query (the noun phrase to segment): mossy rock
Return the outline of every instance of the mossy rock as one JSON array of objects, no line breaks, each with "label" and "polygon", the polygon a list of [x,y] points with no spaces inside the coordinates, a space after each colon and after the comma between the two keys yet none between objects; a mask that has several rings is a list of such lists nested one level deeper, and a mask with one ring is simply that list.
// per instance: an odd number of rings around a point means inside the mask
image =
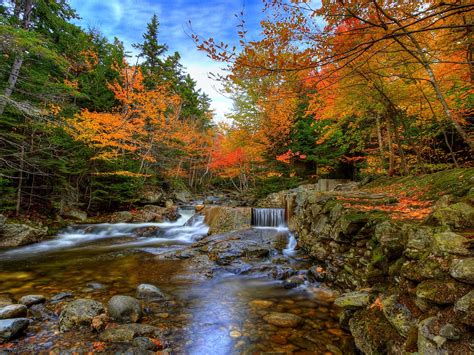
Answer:
[{"label": "mossy rock", "polygon": [[470,292],[459,299],[455,302],[454,310],[460,317],[461,322],[474,327],[474,290],[471,290]]},{"label": "mossy rock", "polygon": [[393,295],[383,299],[382,302],[382,306],[383,312],[385,316],[390,323],[397,331],[402,337],[407,338],[409,333],[412,328],[416,326],[416,320],[408,308],[404,305],[398,302],[398,295]]},{"label": "mossy rock", "polygon": [[416,289],[416,295],[420,298],[431,302],[437,304],[445,305],[446,304],[453,304],[460,298],[467,294],[471,289],[469,285],[462,283],[456,281],[451,279],[452,280],[430,280],[424,281],[419,284]]},{"label": "mossy rock", "polygon": [[349,326],[357,348],[365,354],[374,354],[401,353],[403,349],[403,340],[391,325],[385,317],[382,312],[374,308],[375,309],[361,310],[356,312],[349,322]]},{"label": "mossy rock", "polygon": [[366,292],[358,292],[356,291],[354,292],[345,293],[335,300],[334,304],[342,308],[359,308],[368,306],[370,302],[370,294]]},{"label": "mossy rock", "polygon": [[454,278],[460,281],[472,284],[474,284],[474,258],[472,257],[470,258],[462,259],[458,259],[453,261],[450,269],[450,275]]},{"label": "mossy rock", "polygon": [[468,239],[460,235],[453,232],[443,232],[441,233],[437,233],[433,235],[433,253],[437,255],[444,256],[450,254],[466,256],[470,255],[470,252],[467,248],[468,243]]},{"label": "mossy rock", "polygon": [[462,202],[461,202],[447,206],[443,206],[436,208],[428,218],[426,222],[428,224],[436,225],[447,226],[455,230],[461,230],[465,229],[474,228],[474,207],[468,203]]}]

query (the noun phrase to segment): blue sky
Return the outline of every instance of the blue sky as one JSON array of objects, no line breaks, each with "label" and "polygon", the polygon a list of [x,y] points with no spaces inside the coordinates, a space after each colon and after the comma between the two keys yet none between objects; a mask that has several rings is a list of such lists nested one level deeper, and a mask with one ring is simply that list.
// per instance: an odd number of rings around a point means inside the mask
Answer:
[{"label": "blue sky", "polygon": [[198,51],[190,37],[190,30],[188,20],[192,22],[193,31],[197,34],[231,43],[236,41],[236,26],[238,22],[234,15],[243,11],[249,33],[251,38],[257,38],[259,31],[259,21],[265,16],[262,12],[263,4],[261,0],[210,0],[204,1],[182,0],[70,0],[71,6],[76,9],[82,19],[78,22],[82,27],[99,29],[105,36],[112,40],[115,36],[124,42],[127,49],[133,53],[132,43],[142,42],[142,34],[154,12],[158,15],[160,22],[160,41],[168,45],[171,53],[177,50],[181,55],[183,64],[191,75],[197,82],[199,87],[211,97],[217,120],[222,120],[231,107],[231,100],[219,93],[219,84],[208,78],[208,72],[218,72],[221,64],[214,62],[203,53]]}]

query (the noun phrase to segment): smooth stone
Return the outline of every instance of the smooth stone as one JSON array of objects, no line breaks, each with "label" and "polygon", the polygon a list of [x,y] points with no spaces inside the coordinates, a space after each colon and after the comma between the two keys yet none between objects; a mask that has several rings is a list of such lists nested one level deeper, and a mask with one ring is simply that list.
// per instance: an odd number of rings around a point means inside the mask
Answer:
[{"label": "smooth stone", "polygon": [[303,319],[300,317],[296,315],[289,313],[285,313],[273,312],[264,316],[263,319],[268,323],[274,325],[278,327],[295,327],[302,323]]},{"label": "smooth stone", "polygon": [[28,328],[29,323],[29,319],[25,318],[16,318],[12,319],[6,319],[0,320],[0,343],[6,342],[15,338]]},{"label": "smooth stone", "polygon": [[134,323],[140,320],[142,316],[142,310],[140,302],[136,299],[132,297],[128,296],[120,295],[116,295],[111,298],[108,303],[108,310],[109,316],[117,321],[125,323]]},{"label": "smooth stone", "polygon": [[455,260],[451,263],[450,273],[451,276],[459,281],[474,284],[474,258],[468,258]]},{"label": "smooth stone", "polygon": [[27,313],[27,308],[25,305],[21,304],[11,304],[13,305],[8,305],[0,308],[0,319],[18,318],[25,317]]},{"label": "smooth stone", "polygon": [[161,292],[159,288],[151,284],[141,284],[137,287],[136,296],[137,298],[142,299],[161,299],[165,298],[164,294]]},{"label": "smooth stone", "polygon": [[57,302],[63,300],[67,298],[71,298],[75,296],[74,295],[72,292],[60,292],[52,297],[50,301],[53,302]]},{"label": "smooth stone", "polygon": [[304,284],[304,278],[300,275],[295,275],[283,281],[283,287],[287,289],[295,288],[303,284]]},{"label": "smooth stone", "polygon": [[265,300],[254,300],[249,302],[249,306],[253,307],[254,308],[258,308],[265,309],[273,306],[275,304],[271,301]]},{"label": "smooth stone", "polygon": [[89,282],[91,283],[87,283],[86,286],[92,289],[97,291],[101,290],[105,290],[107,288],[104,284],[97,282]]},{"label": "smooth stone", "polygon": [[358,308],[365,307],[369,304],[370,300],[370,295],[366,292],[360,292],[354,291],[356,292],[352,292],[346,293],[337,298],[334,302],[335,305],[344,308]]},{"label": "smooth stone", "polygon": [[60,331],[66,331],[76,326],[82,326],[80,325],[90,326],[94,318],[99,315],[105,311],[105,309],[102,303],[89,299],[79,299],[69,303],[62,311],[59,318],[59,327]]},{"label": "smooth stone", "polygon": [[142,324],[124,324],[117,327],[107,329],[102,333],[100,334],[100,338],[102,341],[115,342],[131,342],[134,338],[139,337],[146,337],[157,338],[159,339],[162,335],[162,331],[158,328],[150,325]]},{"label": "smooth stone", "polygon": [[46,300],[46,298],[42,295],[26,295],[28,296],[24,296],[19,299],[19,303],[20,303],[28,307],[29,307],[36,304],[44,303]]}]

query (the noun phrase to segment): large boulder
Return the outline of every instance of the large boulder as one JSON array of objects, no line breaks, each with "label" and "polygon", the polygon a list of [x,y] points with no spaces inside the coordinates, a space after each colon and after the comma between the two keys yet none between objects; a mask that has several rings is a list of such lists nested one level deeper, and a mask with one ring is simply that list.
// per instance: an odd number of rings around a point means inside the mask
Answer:
[{"label": "large boulder", "polygon": [[27,328],[29,324],[29,320],[26,318],[15,318],[13,319],[8,319],[0,320],[0,343],[4,343],[15,338],[23,332]]},{"label": "large boulder", "polygon": [[128,296],[120,295],[116,295],[111,298],[108,303],[108,312],[110,317],[119,322],[128,323],[134,323],[140,320],[142,316],[142,310],[140,302],[136,299],[132,297]]},{"label": "large boulder", "polygon": [[218,206],[214,207],[205,208],[203,212],[205,219],[205,223],[210,226],[209,234],[216,234],[223,233],[235,230],[239,230],[249,228],[251,225],[252,209],[245,207],[231,207]]},{"label": "large boulder", "polygon": [[25,224],[13,224],[7,223],[0,226],[0,247],[13,247],[25,245],[37,242],[42,240],[47,234],[48,228],[39,226],[32,226]]},{"label": "large boulder", "polygon": [[77,326],[90,326],[94,317],[95,317],[103,313],[105,310],[104,306],[99,302],[89,299],[79,299],[69,303],[62,311],[60,315],[59,322],[59,329],[62,331],[66,331],[71,329]]}]

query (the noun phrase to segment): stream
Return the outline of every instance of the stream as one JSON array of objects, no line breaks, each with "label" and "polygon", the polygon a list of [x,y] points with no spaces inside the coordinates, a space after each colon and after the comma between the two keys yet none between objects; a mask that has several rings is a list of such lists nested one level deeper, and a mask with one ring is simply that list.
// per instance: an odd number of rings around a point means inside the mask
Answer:
[{"label": "stream", "polygon": [[[251,229],[207,237],[208,229],[202,216],[194,216],[194,208],[181,208],[180,217],[176,222],[134,224],[126,223],[71,226],[50,240],[22,247],[0,250],[0,293],[15,299],[31,294],[41,294],[50,300],[55,295],[66,292],[72,294],[74,298],[91,298],[106,304],[110,297],[117,294],[134,296],[138,285],[144,283],[156,285],[166,296],[165,300],[143,304],[145,313],[142,323],[149,324],[164,330],[167,347],[173,354],[251,354],[264,352],[337,354],[354,352],[352,337],[338,325],[338,310],[333,307],[334,292],[308,280],[306,276],[310,263],[296,248],[296,239],[281,222],[281,215],[267,215],[261,210],[254,216],[259,222]],[[63,333],[58,332],[58,314],[65,300],[60,302],[49,301],[30,310],[28,316],[33,320],[24,337],[14,340],[8,351],[19,352],[64,351],[91,351],[98,335],[90,330],[74,330]],[[280,326],[270,319],[277,313],[297,316],[298,326]],[[106,351],[128,351],[131,344],[107,344]]]}]

